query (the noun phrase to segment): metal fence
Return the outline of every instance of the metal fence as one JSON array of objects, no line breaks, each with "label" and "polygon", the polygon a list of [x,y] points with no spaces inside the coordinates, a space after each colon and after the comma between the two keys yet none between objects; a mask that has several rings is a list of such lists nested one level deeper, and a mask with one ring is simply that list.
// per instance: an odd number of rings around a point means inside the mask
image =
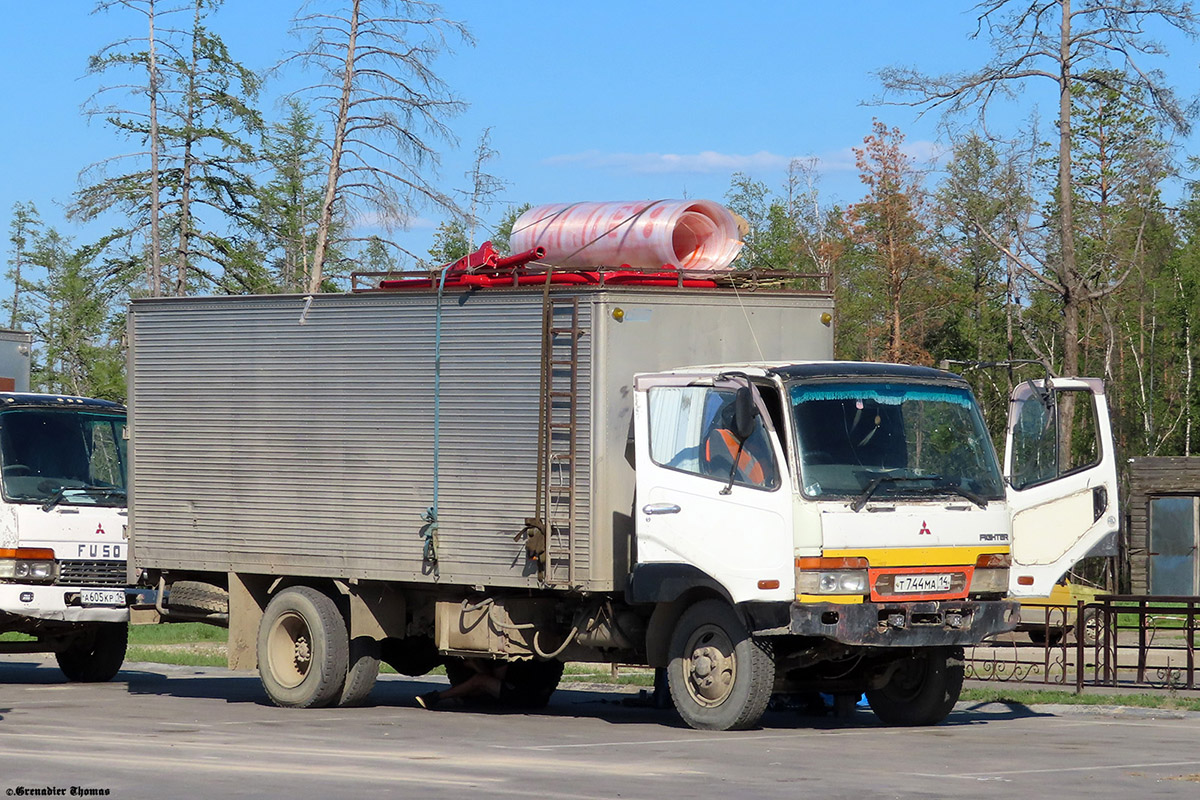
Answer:
[{"label": "metal fence", "polygon": [[1101,595],[1092,602],[1079,602],[1074,606],[1025,607],[1018,630],[992,638],[966,651],[966,677],[978,680],[1036,683],[1083,691],[1085,687],[1131,687],[1160,690],[1197,689],[1196,638],[1200,597]]}]

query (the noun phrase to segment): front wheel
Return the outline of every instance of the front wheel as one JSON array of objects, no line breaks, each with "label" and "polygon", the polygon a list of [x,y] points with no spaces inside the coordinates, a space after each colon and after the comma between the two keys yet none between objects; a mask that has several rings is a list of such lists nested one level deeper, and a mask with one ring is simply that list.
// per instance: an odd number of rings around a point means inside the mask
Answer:
[{"label": "front wheel", "polygon": [[276,705],[295,708],[322,707],[338,701],[346,684],[349,662],[348,632],[343,617],[330,597],[311,587],[295,586],[284,590],[274,597],[266,608],[259,628],[257,647],[260,679],[269,697]]},{"label": "front wheel", "polygon": [[767,707],[774,684],[775,665],[765,645],[751,636],[731,606],[718,600],[704,600],[688,608],[677,623],[670,644],[668,683],[675,707],[689,727],[704,730],[743,730],[756,725]]},{"label": "front wheel", "polygon": [[897,665],[886,684],[880,688],[867,690],[866,696],[872,710],[882,723],[899,726],[917,726],[934,725],[945,719],[953,708],[961,693],[964,676],[964,655],[961,647],[936,647],[915,651]]},{"label": "front wheel", "polygon": [[63,650],[56,653],[56,661],[64,674],[70,681],[87,682],[106,682],[115,677],[124,661],[128,638],[128,622],[114,623],[90,623],[74,637]]}]

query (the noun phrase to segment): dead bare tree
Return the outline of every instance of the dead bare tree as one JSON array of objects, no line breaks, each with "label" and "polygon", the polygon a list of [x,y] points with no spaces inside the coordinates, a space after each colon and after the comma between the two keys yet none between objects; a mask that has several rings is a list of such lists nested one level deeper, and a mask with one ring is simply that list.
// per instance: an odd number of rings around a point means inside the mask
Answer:
[{"label": "dead bare tree", "polygon": [[336,208],[373,213],[373,219],[388,232],[403,224],[417,205],[429,203],[452,210],[454,202],[430,182],[423,171],[439,162],[434,140],[454,141],[446,121],[465,107],[432,69],[436,57],[450,48],[450,38],[469,43],[472,39],[463,24],[443,17],[439,6],[419,0],[348,0],[340,13],[305,12],[294,21],[294,33],[310,38],[306,47],[282,63],[298,61],[320,73],[322,80],[304,89],[331,117],[327,175],[308,282],[309,292],[320,291]]},{"label": "dead bare tree", "polygon": [[470,251],[476,250],[476,232],[480,224],[480,214],[491,207],[495,202],[496,196],[508,185],[504,180],[486,171],[485,164],[496,157],[497,153],[491,146],[490,138],[492,129],[488,126],[481,134],[477,144],[472,167],[465,175],[471,182],[471,188],[462,192],[467,202],[468,208],[466,214],[467,236]]}]

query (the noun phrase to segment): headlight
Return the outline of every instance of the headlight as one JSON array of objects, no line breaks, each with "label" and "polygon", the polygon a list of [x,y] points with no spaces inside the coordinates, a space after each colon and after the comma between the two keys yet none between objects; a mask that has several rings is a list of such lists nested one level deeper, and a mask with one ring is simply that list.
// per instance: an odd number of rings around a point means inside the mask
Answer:
[{"label": "headlight", "polygon": [[1011,556],[1007,554],[985,554],[978,557],[971,584],[970,593],[975,594],[1005,594],[1008,590]]},{"label": "headlight", "polygon": [[855,595],[864,595],[869,593],[868,572],[868,561],[864,558],[796,558],[796,594]]},{"label": "headlight", "polygon": [[42,548],[19,548],[17,549],[0,549],[0,580],[42,583],[50,583],[55,579],[56,567],[53,550]]}]

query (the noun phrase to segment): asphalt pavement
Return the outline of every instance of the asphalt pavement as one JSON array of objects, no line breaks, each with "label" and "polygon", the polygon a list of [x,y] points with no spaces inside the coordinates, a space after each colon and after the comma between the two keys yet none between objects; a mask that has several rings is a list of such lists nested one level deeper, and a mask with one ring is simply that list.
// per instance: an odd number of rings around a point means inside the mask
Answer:
[{"label": "asphalt pavement", "polygon": [[685,727],[674,712],[640,704],[632,691],[564,685],[543,713],[507,713],[482,709],[423,711],[413,698],[442,680],[383,676],[365,708],[290,710],[270,706],[254,672],[129,663],[116,680],[103,684],[68,684],[52,662],[39,656],[0,656],[0,796],[155,798],[286,796],[290,798],[374,797],[437,798],[631,798],[638,800],[729,798],[921,798],[1200,798],[1200,714],[1114,707],[959,705],[943,725],[921,729],[885,728],[864,708],[842,718],[770,710],[757,730],[733,733],[698,732]]}]

